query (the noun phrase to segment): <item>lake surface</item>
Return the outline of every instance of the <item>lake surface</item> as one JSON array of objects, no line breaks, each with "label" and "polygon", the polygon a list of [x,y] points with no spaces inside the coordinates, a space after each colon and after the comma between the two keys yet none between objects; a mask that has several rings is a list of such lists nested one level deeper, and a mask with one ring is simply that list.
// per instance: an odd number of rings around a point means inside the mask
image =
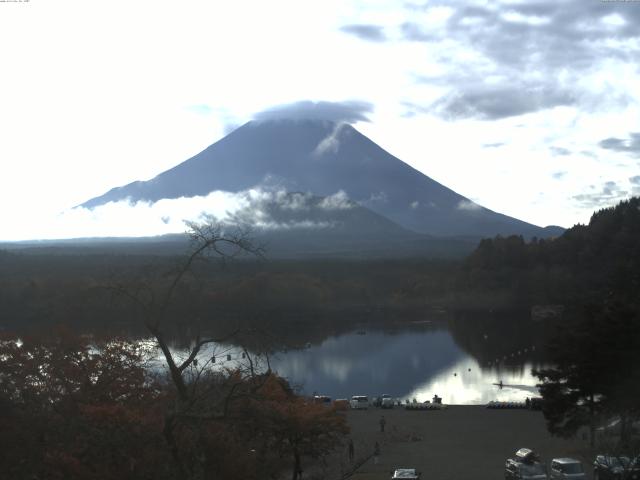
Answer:
[{"label": "lake surface", "polygon": [[[524,363],[520,368],[501,366],[492,367],[482,366],[456,344],[448,329],[426,329],[422,331],[397,332],[369,331],[365,335],[354,332],[327,339],[320,344],[306,349],[278,354],[271,362],[272,367],[281,375],[289,379],[292,384],[300,385],[306,394],[315,392],[335,398],[347,398],[353,395],[379,396],[384,393],[404,399],[429,400],[436,394],[449,404],[484,404],[492,400],[507,401],[524,401],[525,397],[537,396],[537,379],[531,375],[532,365]],[[503,389],[496,385],[502,379]]]},{"label": "lake surface", "polygon": [[[328,395],[332,398],[348,398],[354,395],[378,396],[385,394],[402,399],[431,400],[436,393],[447,404],[485,404],[490,401],[524,401],[526,397],[539,396],[535,386],[538,381],[531,373],[534,364],[524,356],[524,349],[514,351],[497,358],[480,362],[457,344],[450,328],[426,325],[422,328],[395,329],[391,330],[375,329],[359,330],[328,337],[303,349],[283,350],[269,356],[271,368],[306,394]],[[246,361],[237,347],[219,345],[201,354],[202,358],[216,357],[216,368],[232,367]]]}]

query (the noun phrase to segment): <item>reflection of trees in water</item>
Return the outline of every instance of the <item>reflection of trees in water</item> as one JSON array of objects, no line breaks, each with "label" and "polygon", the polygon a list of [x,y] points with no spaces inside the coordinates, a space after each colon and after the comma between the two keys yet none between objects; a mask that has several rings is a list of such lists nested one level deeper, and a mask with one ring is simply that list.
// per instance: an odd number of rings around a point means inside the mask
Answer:
[{"label": "reflection of trees in water", "polygon": [[[189,347],[195,333],[220,338],[234,334],[231,343],[245,348],[252,353],[269,353],[303,349],[321,344],[329,338],[336,337],[353,332],[364,333],[381,332],[390,336],[428,330],[446,329],[448,316],[419,309],[395,307],[374,307],[366,305],[349,307],[301,308],[272,308],[259,311],[249,309],[235,313],[224,309],[213,309],[210,304],[198,305],[191,303],[190,315],[186,318],[175,311],[176,317],[182,317],[167,323],[167,333],[172,349],[181,350]],[[142,340],[148,338],[148,332],[141,324],[131,321],[86,326],[84,332],[98,337],[113,336]],[[107,307],[113,312],[118,310],[118,305],[111,304]],[[114,313],[115,318],[124,318]]]},{"label": "reflection of trees in water", "polygon": [[[228,335],[234,328],[236,333],[231,342],[253,353],[270,353],[301,349],[319,345],[329,338],[354,332],[363,334],[377,332],[390,336],[428,330],[449,329],[457,345],[478,361],[482,368],[518,373],[526,369],[525,364],[540,364],[545,362],[544,340],[545,336],[544,324],[530,320],[529,311],[484,311],[458,312],[448,315],[431,315],[423,312],[392,310],[373,313],[370,307],[355,308],[317,309],[278,309],[234,315],[228,312],[221,312],[215,315],[216,322],[201,322],[193,321],[174,324],[170,334],[172,348],[187,349],[195,331],[219,337]],[[116,332],[129,338],[145,338],[147,332],[129,325]],[[203,313],[192,318],[207,318]]]},{"label": "reflection of trees in water", "polygon": [[475,358],[484,369],[499,368],[513,370],[522,369],[526,363],[543,363],[545,359],[545,351],[544,346],[545,330],[543,324],[531,320],[529,312],[520,310],[511,311],[485,311],[457,312],[449,322],[449,327],[453,337],[458,346]]},{"label": "reflection of trees in water", "polygon": [[263,345],[250,345],[251,348],[260,347],[264,350],[266,341],[270,351],[277,351],[301,349],[322,344],[327,339],[355,332],[359,334],[382,333],[386,336],[390,336],[446,328],[446,322],[439,320],[425,320],[424,313],[420,313],[389,309],[383,313],[377,312],[372,315],[370,308],[344,309],[326,310],[322,312],[312,312],[303,319],[296,315],[287,322],[283,316],[278,316],[276,320],[272,322],[266,321],[261,324],[269,325],[269,329],[262,329],[263,336],[259,338],[253,337],[249,340],[259,340]]},{"label": "reflection of trees in water", "polygon": [[[390,310],[384,315],[370,316],[371,310],[364,307],[358,310],[353,308],[349,309],[319,310],[315,309],[291,311],[286,309],[269,311],[235,320],[235,324],[239,326],[236,334],[231,342],[253,353],[271,353],[292,350],[300,350],[321,344],[328,339],[355,332],[362,334],[378,332],[391,336],[414,332],[419,333],[428,330],[447,329],[447,322],[441,319],[426,320],[423,314],[411,314]],[[171,336],[172,346],[179,349],[188,347],[192,336],[191,332],[196,326],[185,325],[173,331]],[[221,331],[212,325],[204,328],[203,332],[208,335],[220,335]]]}]

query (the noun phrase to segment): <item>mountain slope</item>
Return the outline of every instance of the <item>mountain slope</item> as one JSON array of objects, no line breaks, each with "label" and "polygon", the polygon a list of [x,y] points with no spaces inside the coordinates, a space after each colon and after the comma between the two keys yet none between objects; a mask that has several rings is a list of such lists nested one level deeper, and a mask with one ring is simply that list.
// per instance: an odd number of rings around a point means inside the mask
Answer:
[{"label": "mountain slope", "polygon": [[481,207],[409,166],[384,150],[349,125],[315,120],[274,120],[259,122],[249,122],[190,159],[148,181],[140,181],[116,188],[81,205],[90,209],[108,202],[127,199],[155,201],[165,198],[174,198],[204,195],[216,190],[235,192],[258,186],[275,186],[290,191],[303,191],[322,196],[328,196],[342,190],[353,200],[411,230],[432,235],[462,235],[485,236],[514,234],[548,236],[544,229]]}]

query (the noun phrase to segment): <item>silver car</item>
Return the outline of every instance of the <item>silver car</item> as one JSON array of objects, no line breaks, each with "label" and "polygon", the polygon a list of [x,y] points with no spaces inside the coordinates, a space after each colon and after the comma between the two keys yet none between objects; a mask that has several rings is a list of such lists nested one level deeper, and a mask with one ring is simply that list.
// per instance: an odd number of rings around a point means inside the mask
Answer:
[{"label": "silver car", "polygon": [[580,461],[570,458],[556,458],[551,461],[550,468],[550,478],[556,480],[585,480],[586,478],[585,472],[582,464]]},{"label": "silver car", "polygon": [[394,470],[392,478],[390,479],[395,480],[399,479],[408,480],[420,480],[420,473],[416,469],[404,468]]},{"label": "silver car", "polygon": [[383,394],[381,398],[381,408],[385,409],[392,408],[393,408],[394,404],[394,400],[391,396],[387,394]]},{"label": "silver car", "polygon": [[515,454],[513,458],[507,459],[505,466],[505,480],[548,480],[546,465],[541,462],[539,457],[533,450],[526,448],[520,448]]},{"label": "silver car", "polygon": [[368,409],[369,405],[369,401],[367,396],[361,395],[353,395],[350,401],[350,407],[353,409]]},{"label": "silver car", "polygon": [[514,459],[508,459],[505,466],[505,480],[547,480],[548,478],[545,465],[538,462],[525,463]]}]

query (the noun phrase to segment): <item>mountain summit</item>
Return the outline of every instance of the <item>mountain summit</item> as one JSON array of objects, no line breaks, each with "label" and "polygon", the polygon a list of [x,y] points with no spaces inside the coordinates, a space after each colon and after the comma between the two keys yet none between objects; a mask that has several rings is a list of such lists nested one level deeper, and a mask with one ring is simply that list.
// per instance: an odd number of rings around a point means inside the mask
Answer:
[{"label": "mountain summit", "polygon": [[86,208],[93,208],[108,202],[122,200],[154,202],[163,199],[205,195],[217,190],[236,192],[258,187],[283,189],[292,192],[306,192],[325,197],[342,191],[352,200],[395,222],[405,228],[421,233],[442,236],[456,235],[487,236],[517,234],[542,237],[558,233],[555,229],[549,230],[486,209],[433,180],[387,152],[349,125],[320,120],[267,120],[247,123],[193,157],[147,181],[139,181],[114,189],[81,205]]}]

